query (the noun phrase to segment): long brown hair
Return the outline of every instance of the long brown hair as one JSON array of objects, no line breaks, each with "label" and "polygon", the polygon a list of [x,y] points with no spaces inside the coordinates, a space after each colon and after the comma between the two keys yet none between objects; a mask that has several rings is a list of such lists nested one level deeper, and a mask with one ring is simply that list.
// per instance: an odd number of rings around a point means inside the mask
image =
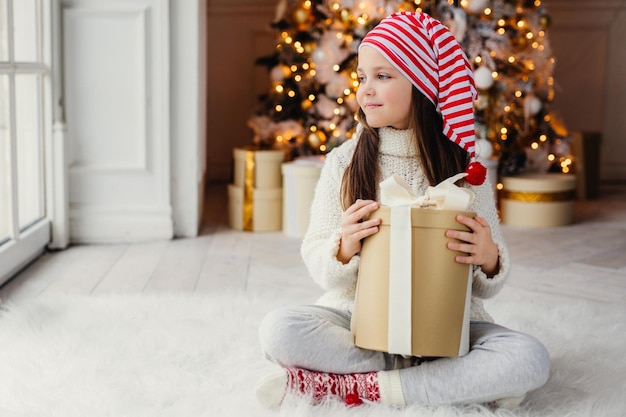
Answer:
[{"label": "long brown hair", "polygon": [[[469,155],[466,151],[443,135],[443,122],[441,116],[436,110],[435,106],[416,88],[412,86],[412,96],[409,123],[409,128],[415,132],[414,138],[419,160],[430,185],[435,185],[451,176],[464,171],[469,159]],[[345,210],[358,199],[376,199],[379,176],[379,138],[377,129],[368,125],[364,112],[359,108],[357,118],[363,128],[361,132],[351,161],[344,173],[341,186],[341,199]]]}]

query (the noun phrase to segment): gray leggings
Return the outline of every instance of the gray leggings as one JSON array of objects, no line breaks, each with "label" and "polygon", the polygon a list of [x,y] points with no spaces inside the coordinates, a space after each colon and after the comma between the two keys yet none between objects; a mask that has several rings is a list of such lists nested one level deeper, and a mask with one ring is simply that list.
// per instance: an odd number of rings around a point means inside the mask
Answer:
[{"label": "gray leggings", "polygon": [[545,384],[549,376],[550,364],[548,352],[538,340],[531,336],[511,330],[490,322],[470,322],[470,353],[460,358],[439,358],[422,362],[419,366],[411,366],[417,364],[395,355],[355,347],[350,329],[350,312],[320,306],[308,305],[274,310],[265,316],[260,326],[260,339],[262,348],[267,358],[283,367],[299,367],[315,371],[342,374],[400,369],[400,379],[406,404],[436,405],[451,404],[484,403],[508,397],[518,397]]}]

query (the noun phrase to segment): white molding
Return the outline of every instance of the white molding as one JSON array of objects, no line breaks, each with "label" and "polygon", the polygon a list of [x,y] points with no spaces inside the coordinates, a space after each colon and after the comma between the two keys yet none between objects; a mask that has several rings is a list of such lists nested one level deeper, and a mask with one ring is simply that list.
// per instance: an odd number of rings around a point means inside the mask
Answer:
[{"label": "white molding", "polygon": [[72,233],[72,242],[80,244],[97,243],[140,242],[154,240],[169,239],[173,234],[171,218],[171,211],[167,208],[153,208],[126,206],[104,207],[93,207],[81,206],[77,208],[70,208],[70,226]]}]

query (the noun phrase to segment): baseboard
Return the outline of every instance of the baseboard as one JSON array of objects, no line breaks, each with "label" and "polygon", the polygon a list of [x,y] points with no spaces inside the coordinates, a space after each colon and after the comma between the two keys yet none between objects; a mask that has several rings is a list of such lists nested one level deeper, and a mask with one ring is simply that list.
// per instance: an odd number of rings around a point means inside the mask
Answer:
[{"label": "baseboard", "polygon": [[70,207],[70,243],[129,243],[154,240],[173,239],[173,225],[171,208],[119,207],[104,208]]}]

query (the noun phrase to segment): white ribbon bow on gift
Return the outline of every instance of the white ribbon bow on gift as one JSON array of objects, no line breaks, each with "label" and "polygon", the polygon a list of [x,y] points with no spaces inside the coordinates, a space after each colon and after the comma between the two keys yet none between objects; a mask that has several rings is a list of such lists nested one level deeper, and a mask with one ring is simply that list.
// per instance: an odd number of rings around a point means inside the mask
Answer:
[{"label": "white ribbon bow on gift", "polygon": [[468,174],[460,173],[445,180],[433,187],[429,187],[423,196],[416,197],[403,179],[396,175],[392,176],[381,182],[381,205],[391,206],[390,233],[389,304],[388,319],[388,352],[403,355],[412,355],[411,307],[412,293],[412,251],[411,244],[412,238],[411,207],[433,207],[444,210],[466,210],[475,198],[475,194],[469,189],[458,187],[454,183]]},{"label": "white ribbon bow on gift", "polygon": [[392,175],[380,183],[381,191],[381,204],[387,206],[419,206],[423,207],[430,206],[434,206],[438,209],[449,210],[466,210],[474,200],[475,194],[470,189],[458,187],[454,183],[468,175],[467,173],[460,173],[443,181],[435,186],[429,186],[423,196],[417,197],[413,194],[408,185],[403,179],[396,175]]}]

